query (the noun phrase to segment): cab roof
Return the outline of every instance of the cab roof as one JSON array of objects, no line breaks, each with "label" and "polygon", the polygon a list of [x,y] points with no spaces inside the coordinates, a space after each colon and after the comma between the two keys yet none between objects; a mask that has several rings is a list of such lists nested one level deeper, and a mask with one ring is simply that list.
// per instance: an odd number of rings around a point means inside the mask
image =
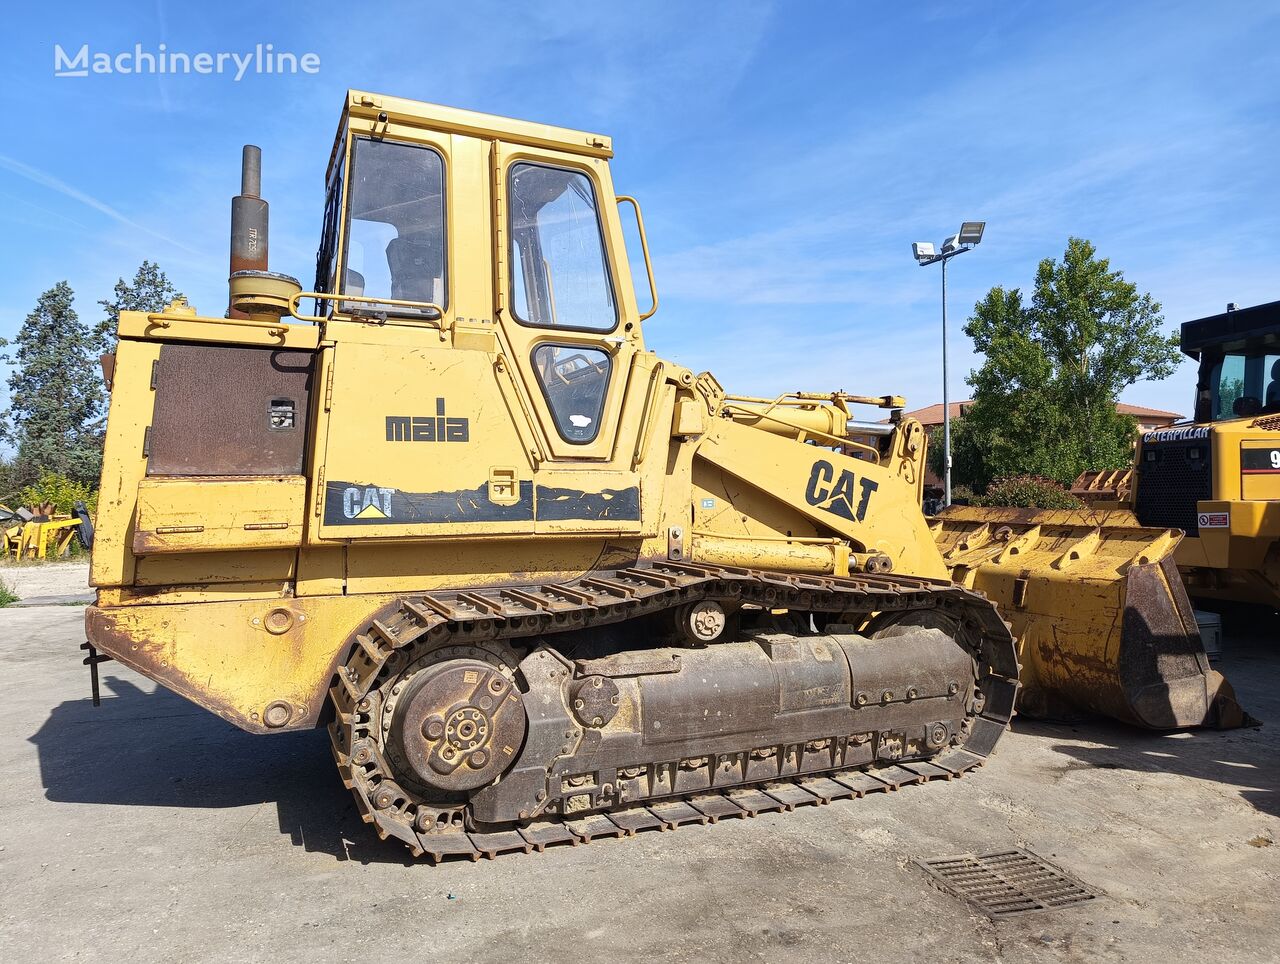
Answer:
[{"label": "cab roof", "polygon": [[1181,348],[1184,353],[1198,359],[1202,351],[1212,348],[1243,347],[1249,344],[1275,340],[1275,336],[1280,336],[1280,300],[1258,305],[1232,310],[1183,323],[1181,327]]},{"label": "cab roof", "polygon": [[612,156],[611,139],[605,135],[455,108],[382,94],[351,89],[347,93],[344,108],[343,126],[351,116],[376,120],[383,111],[390,122],[428,129],[549,148],[595,157],[608,158]]}]

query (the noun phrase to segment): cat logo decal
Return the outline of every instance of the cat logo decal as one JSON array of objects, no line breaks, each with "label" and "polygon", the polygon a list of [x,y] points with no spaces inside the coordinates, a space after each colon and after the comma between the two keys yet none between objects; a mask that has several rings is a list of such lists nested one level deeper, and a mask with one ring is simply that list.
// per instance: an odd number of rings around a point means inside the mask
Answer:
[{"label": "cat logo decal", "polygon": [[830,462],[819,460],[812,467],[805,495],[808,504],[825,510],[850,521],[859,522],[864,521],[872,494],[878,489],[879,483],[868,478],[857,479],[852,471],[844,469],[838,473]]}]

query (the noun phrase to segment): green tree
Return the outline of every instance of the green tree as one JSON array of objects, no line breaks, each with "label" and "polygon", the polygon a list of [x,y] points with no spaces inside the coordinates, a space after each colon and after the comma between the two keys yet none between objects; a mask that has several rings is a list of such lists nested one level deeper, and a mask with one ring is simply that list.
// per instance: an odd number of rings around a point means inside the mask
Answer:
[{"label": "green tree", "polygon": [[97,328],[97,334],[101,336],[107,351],[113,351],[120,312],[127,311],[159,312],[175,298],[181,296],[158,265],[148,260],[144,260],[130,283],[120,277],[113,289],[113,297],[99,302],[107,314]]},{"label": "green tree", "polygon": [[102,338],[80,321],[73,307],[73,290],[64,280],[42,294],[13,343],[17,350],[0,356],[0,360],[16,367],[9,377],[10,403],[0,422],[0,440],[17,448],[10,486],[19,487],[35,482],[43,472],[52,471],[78,482],[95,485],[100,472],[105,390],[97,359],[102,349]]},{"label": "green tree", "polygon": [[12,458],[0,456],[0,504],[7,504],[12,508],[16,503],[16,498],[19,488],[15,481],[16,475],[16,467]]},{"label": "green tree", "polygon": [[1164,331],[1160,305],[1098,257],[1091,242],[1072,237],[1061,261],[1044,259],[1037,270],[1031,304],[1025,304],[1021,290],[993,287],[977,305],[965,328],[985,362],[968,377],[974,395],[958,431],[953,431],[953,476],[960,482],[981,487],[1000,477],[1035,474],[1069,484],[1084,468],[1121,468],[1131,461],[1135,427],[1133,419],[1115,412],[1120,392],[1137,381],[1164,379],[1173,373],[1179,361],[1178,338]]}]

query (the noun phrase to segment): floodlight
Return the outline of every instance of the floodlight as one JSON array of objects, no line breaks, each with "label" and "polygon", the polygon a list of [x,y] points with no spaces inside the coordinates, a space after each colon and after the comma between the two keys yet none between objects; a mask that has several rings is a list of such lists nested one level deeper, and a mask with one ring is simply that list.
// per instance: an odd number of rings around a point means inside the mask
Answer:
[{"label": "floodlight", "polygon": [[933,243],[917,242],[912,245],[914,258],[921,267],[941,263],[942,299],[942,366],[943,438],[944,466],[943,470],[944,490],[944,505],[950,505],[952,496],[951,475],[952,460],[951,455],[950,408],[948,381],[947,331],[947,262],[954,256],[969,250],[982,240],[986,222],[978,221],[964,221],[958,233],[949,237],[942,243],[940,251],[936,251]]}]

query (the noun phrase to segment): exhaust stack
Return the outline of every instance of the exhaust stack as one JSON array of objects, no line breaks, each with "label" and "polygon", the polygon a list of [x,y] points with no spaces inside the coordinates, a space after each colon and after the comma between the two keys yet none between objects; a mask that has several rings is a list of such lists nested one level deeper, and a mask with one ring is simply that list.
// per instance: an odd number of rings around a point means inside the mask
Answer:
[{"label": "exhaust stack", "polygon": [[291,277],[270,272],[268,268],[269,236],[269,205],[261,196],[261,149],[254,145],[244,145],[242,154],[241,193],[232,198],[230,248],[230,300],[227,314],[229,318],[280,317],[289,313],[289,297],[301,290],[299,282]]},{"label": "exhaust stack", "polygon": [[230,273],[245,270],[268,271],[268,249],[269,205],[261,196],[261,149],[253,145],[244,145],[242,159],[241,193],[232,199],[230,258]]}]

